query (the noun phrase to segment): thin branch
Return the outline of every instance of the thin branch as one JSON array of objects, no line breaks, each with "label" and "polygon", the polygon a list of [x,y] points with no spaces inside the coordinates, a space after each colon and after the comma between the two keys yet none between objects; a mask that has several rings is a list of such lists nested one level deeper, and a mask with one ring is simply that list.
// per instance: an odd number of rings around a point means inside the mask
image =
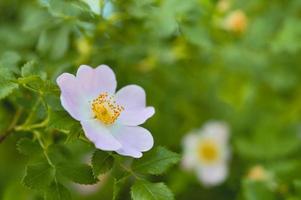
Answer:
[{"label": "thin branch", "polygon": [[13,119],[11,123],[7,129],[4,133],[4,134],[0,136],[0,143],[2,143],[13,131],[21,115],[22,111],[22,109],[21,108],[17,109],[17,110]]}]

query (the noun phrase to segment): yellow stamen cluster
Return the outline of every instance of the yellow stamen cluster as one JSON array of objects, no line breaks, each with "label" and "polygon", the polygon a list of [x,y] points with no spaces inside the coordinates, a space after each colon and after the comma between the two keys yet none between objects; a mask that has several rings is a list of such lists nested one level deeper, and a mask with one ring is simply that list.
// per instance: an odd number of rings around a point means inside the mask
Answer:
[{"label": "yellow stamen cluster", "polygon": [[214,141],[207,139],[203,140],[205,141],[200,142],[199,146],[198,147],[198,155],[200,160],[205,163],[211,163],[216,161],[219,157],[219,151],[218,146]]},{"label": "yellow stamen cluster", "polygon": [[108,95],[108,93],[101,93],[97,98],[93,100],[92,105],[92,110],[95,116],[94,117],[102,122],[107,125],[110,125],[114,123],[120,115],[124,108],[116,103],[114,100],[112,96]]}]

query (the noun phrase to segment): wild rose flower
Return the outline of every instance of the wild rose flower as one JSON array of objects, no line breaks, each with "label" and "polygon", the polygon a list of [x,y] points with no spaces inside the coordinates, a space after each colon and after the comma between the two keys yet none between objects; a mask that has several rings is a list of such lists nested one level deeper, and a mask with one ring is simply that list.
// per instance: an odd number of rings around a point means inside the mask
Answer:
[{"label": "wild rose flower", "polygon": [[230,155],[230,149],[228,145],[228,138],[229,132],[228,128],[226,124],[221,122],[208,122],[201,129],[187,135],[184,139],[184,146],[183,167],[187,169],[195,171],[199,179],[203,184],[207,186],[211,186],[219,184],[224,181],[227,176],[228,172],[228,162]]},{"label": "wild rose flower", "polygon": [[114,72],[107,65],[102,65],[94,69],[86,65],[81,65],[78,70],[76,76],[68,73],[64,73],[57,78],[57,83],[61,90],[61,103],[64,108],[72,117],[80,122],[87,138],[95,144],[96,148],[106,151],[115,151],[121,155],[130,156],[136,158],[142,157],[142,152],[150,150],[153,145],[153,138],[150,132],[146,129],[138,126],[142,124],[155,113],[154,107],[146,107],[146,95],[143,89],[136,85],[129,85],[122,88],[115,94],[117,84]]}]

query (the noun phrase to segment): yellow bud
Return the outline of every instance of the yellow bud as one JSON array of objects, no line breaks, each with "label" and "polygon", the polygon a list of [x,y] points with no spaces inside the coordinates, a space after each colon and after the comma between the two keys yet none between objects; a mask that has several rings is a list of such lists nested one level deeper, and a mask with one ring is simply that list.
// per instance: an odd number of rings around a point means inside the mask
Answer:
[{"label": "yellow bud", "polygon": [[249,170],[247,177],[249,179],[255,181],[265,181],[267,180],[269,176],[267,171],[260,165],[257,165],[253,167]]},{"label": "yellow bud", "polygon": [[222,13],[223,13],[229,10],[229,9],[231,5],[230,0],[219,0],[216,6],[217,10]]},{"label": "yellow bud", "polygon": [[248,24],[247,21],[247,17],[243,11],[241,10],[236,10],[232,12],[225,18],[224,25],[225,29],[232,32],[237,33],[244,33],[246,29]]},{"label": "yellow bud", "polygon": [[88,39],[83,37],[81,38],[79,38],[76,43],[77,49],[80,55],[89,55],[91,52],[92,48],[90,43]]}]

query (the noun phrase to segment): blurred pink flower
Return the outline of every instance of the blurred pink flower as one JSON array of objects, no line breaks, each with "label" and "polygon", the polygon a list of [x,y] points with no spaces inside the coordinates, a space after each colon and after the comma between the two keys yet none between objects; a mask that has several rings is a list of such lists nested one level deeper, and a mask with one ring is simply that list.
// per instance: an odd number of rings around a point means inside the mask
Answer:
[{"label": "blurred pink flower", "polygon": [[80,122],[87,138],[95,144],[96,148],[107,151],[115,151],[122,155],[138,158],[142,156],[142,152],[149,151],[152,147],[154,142],[151,133],[146,129],[139,126],[144,123],[147,119],[154,115],[155,111],[153,107],[146,107],[146,98],[145,91],[140,87],[136,85],[129,85],[122,88],[115,94],[117,84],[115,75],[111,68],[105,65],[101,65],[94,69],[86,65],[81,65],[78,70],[76,76],[66,73],[61,74],[57,79],[57,83],[61,90],[61,103],[64,108],[72,117]]},{"label": "blurred pink flower", "polygon": [[184,147],[183,166],[185,169],[194,170],[202,183],[207,186],[211,186],[219,184],[224,181],[227,176],[228,172],[228,162],[230,155],[230,149],[228,145],[228,138],[229,132],[228,127],[225,123],[221,122],[208,122],[201,129],[187,135],[184,139]]}]

